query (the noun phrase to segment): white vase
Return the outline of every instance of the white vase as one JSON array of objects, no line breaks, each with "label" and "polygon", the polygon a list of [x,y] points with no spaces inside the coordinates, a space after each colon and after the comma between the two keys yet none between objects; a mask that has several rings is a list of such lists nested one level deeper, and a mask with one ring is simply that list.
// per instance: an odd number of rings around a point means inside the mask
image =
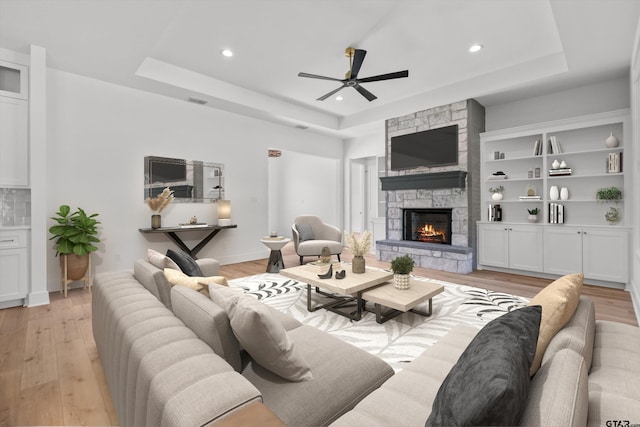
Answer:
[{"label": "white vase", "polygon": [[552,162],[552,168],[554,169],[558,169],[560,165],[560,163],[557,159]]},{"label": "white vase", "polygon": [[559,198],[559,190],[557,186],[551,186],[550,189],[550,195],[549,193],[550,200],[555,201],[557,201]]},{"label": "white vase", "polygon": [[560,191],[560,199],[563,200],[567,200],[569,199],[569,195],[568,188],[566,187],[562,187]]},{"label": "white vase", "polygon": [[618,139],[614,136],[612,132],[611,132],[610,136],[606,138],[605,143],[605,145],[609,148],[614,148],[618,146]]},{"label": "white vase", "polygon": [[495,201],[499,201],[503,199],[503,194],[497,192],[492,194],[492,199]]}]

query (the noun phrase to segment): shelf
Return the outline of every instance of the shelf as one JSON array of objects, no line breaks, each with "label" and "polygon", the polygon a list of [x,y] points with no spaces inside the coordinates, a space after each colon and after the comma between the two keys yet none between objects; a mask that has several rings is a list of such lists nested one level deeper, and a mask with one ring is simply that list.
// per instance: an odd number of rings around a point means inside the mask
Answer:
[{"label": "shelf", "polygon": [[533,160],[539,159],[542,160],[543,156],[541,155],[537,155],[539,156],[525,156],[501,159],[490,159],[485,162],[488,163],[497,163],[514,161]]},{"label": "shelf", "polygon": [[544,179],[542,178],[510,178],[506,179],[496,180],[486,179],[485,182],[489,183],[493,183],[514,182],[535,181],[541,181]]},{"label": "shelf", "polygon": [[605,178],[603,177],[609,178],[623,176],[625,172],[620,172],[618,173],[608,173],[590,174],[586,175],[574,174],[570,175],[552,176],[548,176],[547,179],[550,180],[574,179],[589,178]]}]

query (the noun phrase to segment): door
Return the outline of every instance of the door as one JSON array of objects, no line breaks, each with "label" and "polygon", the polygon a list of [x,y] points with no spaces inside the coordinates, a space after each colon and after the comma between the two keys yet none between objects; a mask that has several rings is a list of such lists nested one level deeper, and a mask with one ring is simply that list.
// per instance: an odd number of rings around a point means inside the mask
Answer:
[{"label": "door", "polygon": [[543,241],[542,228],[535,226],[509,226],[509,267],[515,269],[542,272],[543,268],[543,257],[542,253],[543,249]]},{"label": "door", "polygon": [[592,229],[583,230],[583,271],[585,278],[610,281],[616,282],[627,283],[629,278],[628,254],[630,249],[629,242],[629,236],[627,231],[623,231]]},{"label": "door", "polygon": [[563,275],[583,272],[582,245],[582,231],[580,228],[570,227],[547,228],[544,231],[544,272],[549,273]]},{"label": "door", "polygon": [[482,265],[509,268],[508,250],[509,241],[508,236],[508,229],[506,225],[478,224],[478,263]]},{"label": "door", "polygon": [[350,199],[351,221],[351,232],[362,232],[365,227],[365,211],[366,207],[365,200],[365,187],[366,183],[365,178],[365,162],[361,159],[357,159],[351,161],[350,182]]}]

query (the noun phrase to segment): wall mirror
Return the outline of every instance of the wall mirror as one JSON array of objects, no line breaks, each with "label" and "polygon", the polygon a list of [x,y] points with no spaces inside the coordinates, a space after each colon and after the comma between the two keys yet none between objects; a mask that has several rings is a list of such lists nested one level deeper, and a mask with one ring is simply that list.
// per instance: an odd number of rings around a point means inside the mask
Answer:
[{"label": "wall mirror", "polygon": [[154,156],[145,156],[144,161],[144,199],[157,196],[167,187],[174,191],[174,202],[192,203],[201,203],[214,202],[219,199],[224,199],[224,164]]}]

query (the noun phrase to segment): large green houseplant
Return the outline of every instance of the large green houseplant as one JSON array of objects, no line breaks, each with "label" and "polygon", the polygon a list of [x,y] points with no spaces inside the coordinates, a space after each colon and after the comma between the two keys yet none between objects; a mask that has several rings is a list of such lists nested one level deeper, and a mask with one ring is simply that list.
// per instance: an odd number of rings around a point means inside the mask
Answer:
[{"label": "large green houseplant", "polygon": [[52,236],[50,240],[55,240],[56,248],[56,256],[61,255],[60,261],[62,266],[67,262],[67,279],[74,280],[79,280],[83,278],[89,265],[89,254],[99,249],[94,245],[100,242],[98,235],[99,232],[97,227],[100,222],[96,219],[97,213],[87,215],[85,211],[80,208],[72,212],[68,205],[61,205],[55,216],[50,218],[58,223],[48,229]]}]

